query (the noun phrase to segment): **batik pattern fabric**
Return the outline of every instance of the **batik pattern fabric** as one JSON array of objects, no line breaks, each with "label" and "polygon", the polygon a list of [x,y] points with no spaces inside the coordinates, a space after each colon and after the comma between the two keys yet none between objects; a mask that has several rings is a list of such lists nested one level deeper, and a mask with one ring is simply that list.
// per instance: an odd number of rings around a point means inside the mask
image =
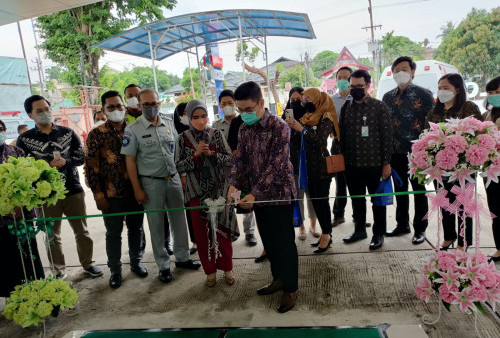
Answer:
[{"label": "batik pattern fabric", "polygon": [[[222,133],[212,127],[208,131],[208,146],[214,155],[208,157],[202,156],[199,157],[194,155],[196,151],[198,144],[191,130],[186,131],[179,135],[176,145],[175,154],[175,162],[177,167],[177,171],[181,174],[186,174],[186,188],[184,192],[184,201],[186,204],[196,198],[200,198],[202,205],[204,200],[209,199],[214,200],[220,197],[226,198],[228,189],[227,173],[232,161],[231,151]],[[233,232],[237,232],[236,215],[233,206],[227,205],[223,211],[218,214],[218,223],[229,229]],[[204,218],[208,217],[204,214]]]},{"label": "batik pattern fabric", "polygon": [[434,104],[434,100],[431,92],[424,88],[411,84],[401,91],[398,87],[386,93],[383,98],[383,102],[387,105],[391,114],[393,135],[393,152],[397,154],[406,154],[411,152],[412,141],[417,139],[424,129],[426,116],[432,111]]},{"label": "batik pattern fabric", "polygon": [[131,195],[132,187],[127,175],[125,156],[120,154],[124,133],[125,123],[121,131],[117,130],[108,122],[90,131],[85,146],[85,173],[90,187],[96,200],[107,198],[123,198]]},{"label": "batik pattern fabric", "polygon": [[478,120],[482,120],[482,116],[479,107],[475,103],[470,101],[466,101],[461,108],[457,111],[454,110],[453,107],[449,109],[444,109],[442,112],[432,111],[427,115],[426,124],[426,128],[430,127],[429,126],[429,122],[435,123],[446,122],[446,120],[451,118],[458,119],[463,119],[467,117],[472,116]]},{"label": "batik pattern fabric", "polygon": [[252,125],[243,124],[239,130],[237,151],[234,157],[229,179],[229,183],[242,191],[247,181],[251,193],[257,201],[272,201],[262,205],[277,205],[290,204],[292,199],[296,197],[296,191],[292,164],[290,160],[290,128],[281,118],[271,115],[267,109],[263,117],[256,123]]}]

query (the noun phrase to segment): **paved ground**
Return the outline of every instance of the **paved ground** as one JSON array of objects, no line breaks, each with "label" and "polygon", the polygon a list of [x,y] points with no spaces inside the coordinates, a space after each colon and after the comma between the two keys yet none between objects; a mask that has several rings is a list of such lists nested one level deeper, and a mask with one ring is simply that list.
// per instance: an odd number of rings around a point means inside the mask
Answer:
[{"label": "paved ground", "polygon": [[[411,235],[386,239],[383,249],[377,252],[368,252],[369,239],[350,245],[343,244],[341,239],[352,231],[353,225],[349,216],[347,222],[333,230],[334,236],[333,248],[322,255],[314,255],[309,245],[314,239],[309,235],[306,241],[297,241],[299,252],[299,280],[300,296],[296,309],[282,315],[275,311],[279,301],[279,295],[261,297],[256,295],[255,290],[269,281],[269,263],[255,264],[252,259],[262,251],[261,245],[251,248],[247,247],[243,238],[234,243],[234,271],[237,283],[228,287],[222,280],[211,290],[204,286],[205,277],[203,272],[188,272],[173,269],[174,281],[167,286],[158,281],[149,239],[144,260],[151,274],[145,279],[140,279],[131,273],[125,264],[123,286],[115,291],[108,287],[109,271],[106,266],[104,227],[100,218],[89,219],[89,229],[94,242],[94,259],[106,271],[103,277],[91,279],[84,276],[78,262],[73,235],[69,225],[65,223],[63,234],[64,251],[69,269],[69,277],[79,292],[80,302],[76,310],[66,311],[60,317],[49,319],[46,324],[48,337],[61,337],[69,331],[86,329],[151,328],[188,327],[255,326],[313,326],[370,325],[384,323],[395,325],[419,325],[424,314],[428,313],[437,314],[438,303],[434,300],[429,304],[419,301],[413,291],[423,265],[432,254],[432,247],[436,242],[437,223],[432,221],[427,234],[430,241],[418,246],[411,245]],[[444,312],[441,321],[433,326],[422,326],[430,337],[475,337],[474,317],[465,315],[454,309],[451,313]],[[478,316],[478,324],[482,337],[500,337],[500,323],[498,315],[490,314]],[[1,317],[0,322],[0,337],[37,337],[41,328],[21,329]],[[494,250],[490,224],[485,221],[481,233],[481,247],[486,254]],[[87,207],[89,215],[97,213],[92,195],[87,193]],[[394,216],[395,206],[388,208],[389,229],[395,226]],[[122,262],[128,262],[128,247],[124,240]],[[42,252],[42,259],[47,267],[46,255]],[[352,213],[348,202],[347,216]]]}]

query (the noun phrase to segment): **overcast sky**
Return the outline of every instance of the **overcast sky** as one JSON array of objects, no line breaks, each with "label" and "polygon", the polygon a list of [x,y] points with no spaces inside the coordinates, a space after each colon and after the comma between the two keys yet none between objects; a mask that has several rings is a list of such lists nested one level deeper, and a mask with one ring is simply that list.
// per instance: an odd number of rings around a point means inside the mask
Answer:
[{"label": "overcast sky", "polygon": [[[300,55],[307,51],[312,56],[324,50],[340,51],[346,45],[357,58],[370,56],[367,49],[367,43],[371,34],[361,28],[369,24],[368,0],[324,0],[320,1],[288,0],[259,0],[245,1],[223,0],[212,1],[200,0],[178,0],[177,6],[171,11],[164,12],[166,17],[206,11],[243,8],[266,9],[299,12],[308,14],[317,38],[312,40],[282,37],[268,37],[269,63],[282,56],[300,61]],[[435,37],[440,34],[440,27],[448,21],[459,23],[473,7],[491,10],[497,1],[489,0],[372,0],[374,19],[374,24],[382,24],[382,29],[376,29],[375,39],[379,39],[388,32],[394,30],[396,35],[404,35],[417,42],[429,38],[432,47],[437,47],[441,40]],[[0,39],[3,43],[3,47],[0,51],[0,56],[23,57],[16,23],[0,27]],[[151,66],[151,60],[136,58],[123,54],[108,52],[101,60],[101,65],[107,64],[113,68],[120,70],[137,66]],[[160,68],[180,76],[188,63],[186,53],[180,53],[158,63]],[[21,21],[21,26],[29,65],[34,68],[35,64],[32,60],[36,57],[34,38],[30,20]],[[236,45],[232,43],[220,45],[220,53],[224,60],[224,71],[233,70],[241,70],[241,66],[234,58]],[[265,66],[263,59],[260,55],[255,62],[255,66]],[[52,63],[44,57],[42,52],[44,68],[49,67]],[[38,82],[38,74],[32,70],[32,82]],[[192,55],[191,64],[194,68],[195,61]]]}]

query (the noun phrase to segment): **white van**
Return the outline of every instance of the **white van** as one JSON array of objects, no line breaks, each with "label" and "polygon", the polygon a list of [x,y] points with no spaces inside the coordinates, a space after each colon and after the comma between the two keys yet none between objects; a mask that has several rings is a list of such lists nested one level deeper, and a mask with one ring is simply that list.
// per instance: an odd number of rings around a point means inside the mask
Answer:
[{"label": "white van", "polygon": [[[437,98],[438,84],[438,80],[444,75],[450,73],[459,73],[457,68],[449,64],[435,60],[424,60],[420,61],[415,61],[416,65],[417,65],[414,78],[413,83],[429,90],[433,93],[434,98]],[[396,88],[397,84],[395,83],[390,65],[384,69],[380,79],[376,97],[377,99],[381,100],[386,92]]]}]

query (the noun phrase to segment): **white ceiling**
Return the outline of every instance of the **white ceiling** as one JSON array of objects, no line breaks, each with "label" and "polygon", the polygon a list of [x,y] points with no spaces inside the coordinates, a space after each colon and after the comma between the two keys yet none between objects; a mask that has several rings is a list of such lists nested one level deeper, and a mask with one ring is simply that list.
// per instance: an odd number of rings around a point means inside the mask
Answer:
[{"label": "white ceiling", "polygon": [[99,0],[0,0],[0,26],[18,21],[37,17],[53,13],[60,11],[93,3],[100,2]]}]

